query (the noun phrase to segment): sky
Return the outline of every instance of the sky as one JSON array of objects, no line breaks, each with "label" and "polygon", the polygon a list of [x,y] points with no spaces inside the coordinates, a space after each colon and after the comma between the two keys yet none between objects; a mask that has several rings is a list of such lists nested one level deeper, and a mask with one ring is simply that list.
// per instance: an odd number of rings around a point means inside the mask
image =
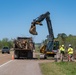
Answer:
[{"label": "sky", "polygon": [[33,20],[34,19],[41,15],[42,14],[46,13],[48,10],[50,13],[50,17],[52,24],[54,35],[56,38],[59,33],[64,33],[68,35],[70,34],[75,35],[76,35],[76,26],[75,28],[76,22],[76,0],[0,0],[0,40],[2,40],[4,38],[12,39],[16,39],[18,37],[33,37],[34,42],[39,43],[43,41],[45,39],[46,39],[47,34],[48,36],[48,31],[46,22],[45,18],[43,22],[42,21],[43,25],[44,26],[37,26],[37,30],[38,34],[37,36],[35,35],[30,34],[29,31],[31,24],[31,23]]}]

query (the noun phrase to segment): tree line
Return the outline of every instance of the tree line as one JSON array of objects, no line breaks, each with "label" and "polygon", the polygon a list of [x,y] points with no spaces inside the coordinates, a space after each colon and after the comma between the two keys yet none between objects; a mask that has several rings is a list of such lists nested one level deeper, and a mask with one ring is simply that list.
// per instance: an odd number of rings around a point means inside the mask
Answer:
[{"label": "tree line", "polygon": [[62,33],[58,34],[58,35],[56,39],[58,39],[61,46],[61,44],[64,44],[66,47],[67,48],[70,43],[75,50],[76,48],[76,36],[71,34],[69,35],[64,34],[66,33]]},{"label": "tree line", "polygon": [[[53,39],[58,40],[60,45],[64,44],[67,49],[69,44],[71,44],[74,49],[76,49],[76,36],[71,34],[69,35],[64,34],[66,33],[60,33],[57,35],[58,36]],[[7,38],[2,38],[4,39],[0,40],[0,49],[4,46],[8,46],[9,48],[13,48],[13,40],[12,39],[10,40]],[[46,39],[42,41],[42,43],[47,44],[48,40]]]},{"label": "tree line", "polygon": [[7,38],[2,38],[4,39],[0,40],[0,49],[5,46],[9,46],[7,47],[11,48],[13,47],[13,40],[12,39],[10,40]]},{"label": "tree line", "polygon": [[[64,44],[67,50],[69,44],[71,44],[74,49],[76,50],[76,36],[71,34],[67,35],[64,33],[59,33],[56,38],[53,38],[58,41],[59,41],[59,42],[60,45]],[[42,40],[42,43],[46,44],[48,40],[46,38],[43,42]]]}]

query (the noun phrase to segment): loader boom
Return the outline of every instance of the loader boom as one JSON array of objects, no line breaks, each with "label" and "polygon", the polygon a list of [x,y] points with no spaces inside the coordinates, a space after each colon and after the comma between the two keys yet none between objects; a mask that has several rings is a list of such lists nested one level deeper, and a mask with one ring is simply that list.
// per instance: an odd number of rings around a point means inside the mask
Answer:
[{"label": "loader boom", "polygon": [[[54,47],[55,43],[54,43],[54,34],[53,34],[53,28],[52,28],[52,24],[50,19],[50,13],[49,12],[47,12],[43,14],[36,18],[36,19],[33,20],[33,22],[31,22],[31,27],[29,31],[31,34],[36,35],[38,34],[36,30],[36,25],[40,25],[41,27],[42,23],[41,22],[45,19],[47,24],[48,32],[49,33],[48,38],[47,38],[48,42],[47,45],[45,47],[44,46],[41,48],[41,52],[42,52],[42,48],[44,51],[45,54],[46,52],[52,52],[53,49]],[[56,44],[59,43],[57,42]],[[46,47],[46,48],[45,48]],[[44,49],[43,48],[44,48]]]},{"label": "loader boom", "polygon": [[[46,19],[48,30],[49,34],[49,38],[50,36],[53,41],[54,37],[53,33],[52,24],[50,18],[50,14],[51,13],[47,12],[46,13],[41,15],[35,19],[34,19],[32,23],[31,21],[31,27],[29,31],[31,34],[36,35],[37,35],[36,29],[36,25],[42,25],[41,21],[42,22],[45,18]],[[34,34],[35,31],[36,34]]]}]

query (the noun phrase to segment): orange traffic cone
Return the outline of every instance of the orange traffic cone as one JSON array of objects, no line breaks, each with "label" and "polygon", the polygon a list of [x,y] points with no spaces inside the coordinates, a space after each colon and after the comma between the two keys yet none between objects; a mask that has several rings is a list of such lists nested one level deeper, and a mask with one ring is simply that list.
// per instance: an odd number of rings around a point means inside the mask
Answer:
[{"label": "orange traffic cone", "polygon": [[14,55],[12,55],[12,60],[14,60]]}]

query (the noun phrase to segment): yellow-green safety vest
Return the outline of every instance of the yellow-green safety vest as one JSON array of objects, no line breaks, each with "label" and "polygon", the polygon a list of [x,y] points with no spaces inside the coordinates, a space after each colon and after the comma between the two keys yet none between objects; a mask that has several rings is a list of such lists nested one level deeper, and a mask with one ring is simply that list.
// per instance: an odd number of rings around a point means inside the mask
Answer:
[{"label": "yellow-green safety vest", "polygon": [[68,54],[73,54],[73,48],[69,47],[68,50]]},{"label": "yellow-green safety vest", "polygon": [[59,50],[61,51],[65,51],[66,50],[62,47],[61,46]]}]

